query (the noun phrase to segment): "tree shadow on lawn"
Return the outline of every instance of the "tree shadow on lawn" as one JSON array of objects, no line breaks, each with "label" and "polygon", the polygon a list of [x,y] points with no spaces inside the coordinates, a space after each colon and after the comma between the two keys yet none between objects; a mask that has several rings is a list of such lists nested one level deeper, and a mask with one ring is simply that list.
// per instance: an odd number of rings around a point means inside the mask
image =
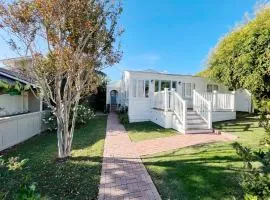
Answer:
[{"label": "tree shadow on lawn", "polygon": [[[14,199],[20,185],[25,182],[29,185],[36,181],[37,185],[37,190],[41,195],[50,199],[95,199],[98,193],[98,188],[100,177],[103,149],[106,127],[106,117],[97,117],[89,122],[86,126],[81,127],[75,131],[74,136],[72,157],[63,162],[57,162],[57,137],[55,133],[50,133],[42,134],[32,138],[25,142],[20,144],[6,152],[3,157],[6,160],[11,157],[19,157],[20,160],[25,159],[29,160],[21,170],[10,171],[6,170],[0,170],[0,181],[1,185],[0,192],[8,192],[7,199]],[[81,156],[90,158],[82,160],[76,158]],[[28,179],[24,180],[27,175]]]},{"label": "tree shadow on lawn", "polygon": [[238,161],[238,159],[227,157],[221,157],[217,156],[215,157],[200,159],[182,159],[176,158],[172,159],[165,157],[166,160],[151,158],[149,159],[145,158],[144,163],[153,180],[162,196],[163,199],[233,199],[234,197],[237,199],[241,199],[243,194],[239,182],[237,173],[239,173],[241,169],[232,168],[228,166],[219,166],[218,163],[225,163],[228,161]]}]

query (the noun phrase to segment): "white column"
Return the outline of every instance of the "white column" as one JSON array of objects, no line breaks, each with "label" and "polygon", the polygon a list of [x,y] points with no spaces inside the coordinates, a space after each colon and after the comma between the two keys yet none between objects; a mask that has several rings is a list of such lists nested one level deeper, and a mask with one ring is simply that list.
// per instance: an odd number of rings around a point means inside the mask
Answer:
[{"label": "white column", "polygon": [[186,130],[186,125],[187,111],[187,101],[184,100],[183,107],[183,130]]},{"label": "white column", "polygon": [[165,88],[164,91],[164,110],[165,112],[168,111],[168,104],[169,106],[168,97],[168,88]]},{"label": "white column", "polygon": [[232,111],[235,111],[235,91],[230,92],[232,93],[231,98],[231,103]]},{"label": "white column", "polygon": [[171,99],[170,105],[172,110],[174,110],[175,105],[174,101],[175,103],[175,88],[172,88],[171,91],[171,97],[170,101]]}]

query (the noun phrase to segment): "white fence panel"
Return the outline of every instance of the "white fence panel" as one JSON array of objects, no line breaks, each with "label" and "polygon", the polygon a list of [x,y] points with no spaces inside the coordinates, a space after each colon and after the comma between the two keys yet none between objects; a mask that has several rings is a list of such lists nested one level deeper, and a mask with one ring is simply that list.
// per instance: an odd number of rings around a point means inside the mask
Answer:
[{"label": "white fence panel", "polygon": [[17,144],[26,140],[37,134],[38,134],[45,129],[43,124],[42,121],[42,117],[45,113],[47,111],[42,111],[44,112],[37,112],[25,114],[14,116],[0,118],[0,151]]}]

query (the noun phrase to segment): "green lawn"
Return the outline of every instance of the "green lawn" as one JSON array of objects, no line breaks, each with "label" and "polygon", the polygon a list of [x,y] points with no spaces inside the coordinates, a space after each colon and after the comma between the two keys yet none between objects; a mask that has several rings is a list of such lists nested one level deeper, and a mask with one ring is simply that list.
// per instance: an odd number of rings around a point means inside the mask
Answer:
[{"label": "green lawn", "polygon": [[156,124],[152,122],[139,122],[137,123],[132,123],[125,125],[125,129],[128,131],[128,134],[131,140],[135,142],[139,141],[152,139],[171,136],[178,134],[177,133],[175,130],[171,129],[165,129]]},{"label": "green lawn", "polygon": [[50,133],[39,135],[19,145],[7,152],[4,156],[5,160],[11,157],[19,157],[19,159],[30,159],[23,168],[24,169],[7,172],[7,170],[0,170],[0,192],[8,193],[7,199],[13,199],[17,190],[23,179],[22,175],[28,176],[28,183],[37,182],[37,191],[46,199],[95,199],[98,194],[98,186],[100,178],[103,149],[106,125],[106,117],[97,117],[91,120],[87,125],[80,128],[75,131],[74,136],[73,149],[71,158],[63,162],[59,162],[56,160],[57,152],[56,134]]},{"label": "green lawn", "polygon": [[[242,199],[242,191],[239,185],[239,175],[243,164],[235,152],[230,142],[228,143],[220,143],[201,145],[182,149],[172,152],[154,155],[153,157],[145,157],[143,161],[163,199],[213,199]],[[240,114],[238,120],[219,123],[214,124],[214,127],[231,133],[239,137],[238,142],[250,147],[259,148],[260,140],[263,138],[264,132],[263,128],[258,128],[257,118],[246,115]]]}]

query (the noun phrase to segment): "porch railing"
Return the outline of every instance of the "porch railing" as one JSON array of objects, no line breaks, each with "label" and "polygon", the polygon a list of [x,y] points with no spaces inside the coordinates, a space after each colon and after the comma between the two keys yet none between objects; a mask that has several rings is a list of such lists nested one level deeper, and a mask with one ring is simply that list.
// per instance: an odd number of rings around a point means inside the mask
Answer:
[{"label": "porch railing", "polygon": [[187,105],[186,101],[182,99],[182,98],[173,88],[170,92],[167,87],[163,90],[165,91],[155,92],[152,100],[152,107],[158,109],[160,109],[166,111],[171,111],[175,114],[179,121],[182,125],[182,126],[185,131],[186,125]]},{"label": "porch railing", "polygon": [[193,110],[203,118],[208,125],[208,128],[211,129],[212,127],[212,102],[209,100],[208,100],[203,96],[197,92],[198,91],[193,90]]},{"label": "porch railing", "polygon": [[213,93],[207,92],[209,93],[200,93],[201,95],[202,96],[209,101],[213,102],[212,103],[212,107],[213,111],[226,111],[230,110],[231,111],[235,111],[235,93],[234,91],[230,93],[219,93],[215,91]]}]

